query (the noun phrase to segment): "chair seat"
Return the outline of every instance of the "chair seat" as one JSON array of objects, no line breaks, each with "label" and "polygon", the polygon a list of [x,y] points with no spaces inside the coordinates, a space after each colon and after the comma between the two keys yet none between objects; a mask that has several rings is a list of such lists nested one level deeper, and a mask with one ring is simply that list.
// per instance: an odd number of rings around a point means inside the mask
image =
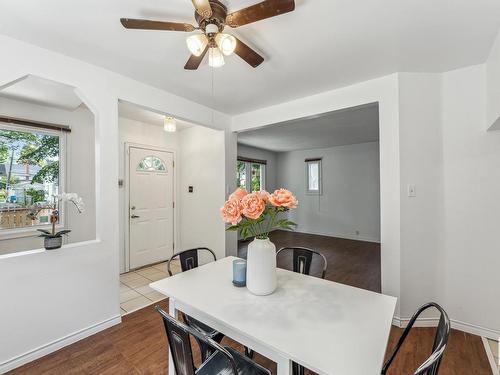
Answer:
[{"label": "chair seat", "polygon": [[[226,356],[220,352],[216,352],[196,371],[196,375],[233,375],[232,368]],[[234,358],[237,367],[238,373],[237,375],[270,375],[271,372],[244,356],[234,349],[230,347],[225,347],[225,349],[229,351]]]}]

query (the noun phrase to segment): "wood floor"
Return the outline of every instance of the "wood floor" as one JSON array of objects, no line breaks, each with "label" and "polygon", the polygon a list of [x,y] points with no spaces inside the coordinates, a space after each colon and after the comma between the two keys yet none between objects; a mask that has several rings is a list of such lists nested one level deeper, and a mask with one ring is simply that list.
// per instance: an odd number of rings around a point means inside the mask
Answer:
[{"label": "wood floor", "polygon": [[[31,375],[65,374],[146,375],[166,374],[168,365],[167,357],[168,349],[162,321],[153,305],[123,317],[122,323],[10,372],[8,374]],[[327,257],[329,264],[328,279],[376,291],[380,291],[380,253],[379,246],[375,244],[316,236],[275,232],[272,239],[278,247],[293,243],[318,249]],[[480,337],[453,330],[439,375],[491,375],[491,370]],[[410,375],[428,356],[433,339],[434,330],[430,328],[415,328],[401,351],[401,356],[393,365],[390,375]],[[276,373],[276,364],[258,354],[255,360]],[[393,347],[403,330],[393,327],[391,331],[389,348]],[[242,346],[226,337],[222,343],[233,346],[243,351]],[[168,300],[158,303],[168,312]],[[245,255],[246,245],[241,243],[240,252]],[[199,363],[199,356],[197,352],[196,362]]]}]

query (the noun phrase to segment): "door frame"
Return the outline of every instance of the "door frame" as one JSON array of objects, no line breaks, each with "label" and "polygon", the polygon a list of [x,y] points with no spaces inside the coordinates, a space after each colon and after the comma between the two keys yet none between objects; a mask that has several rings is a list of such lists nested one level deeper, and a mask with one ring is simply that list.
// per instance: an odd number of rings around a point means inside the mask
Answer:
[{"label": "door frame", "polygon": [[150,145],[131,142],[124,142],[124,161],[125,165],[124,170],[124,213],[123,217],[124,239],[124,252],[125,272],[130,272],[130,149],[133,148],[155,151],[172,153],[174,166],[173,169],[173,200],[174,204],[173,211],[173,243],[174,241],[173,253],[175,253],[179,245],[178,217],[179,205],[177,201],[178,193],[177,175],[178,165],[176,151],[173,149],[158,147]]}]

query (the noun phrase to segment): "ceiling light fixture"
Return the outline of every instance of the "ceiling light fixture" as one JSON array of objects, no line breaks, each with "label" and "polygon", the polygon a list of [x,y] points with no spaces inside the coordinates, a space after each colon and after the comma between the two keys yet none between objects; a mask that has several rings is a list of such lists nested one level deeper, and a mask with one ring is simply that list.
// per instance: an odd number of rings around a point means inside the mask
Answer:
[{"label": "ceiling light fixture", "polygon": [[197,34],[189,37],[186,40],[187,45],[189,50],[193,55],[198,57],[201,56],[206,47],[208,43],[208,40],[205,34]]},{"label": "ceiling light fixture", "polygon": [[168,116],[167,115],[164,119],[164,131],[169,132],[175,132],[176,130],[176,122],[175,118]]},{"label": "ceiling light fixture", "polygon": [[225,63],[224,59],[224,55],[222,53],[219,49],[220,48],[214,47],[216,48],[210,48],[209,51],[209,66],[214,68],[218,68],[223,66]]},{"label": "ceiling light fixture", "polygon": [[231,55],[235,50],[237,43],[235,37],[229,34],[219,33],[218,33],[215,38],[217,45],[223,54],[227,56]]},{"label": "ceiling light fixture", "polygon": [[[187,38],[187,45],[191,54],[183,69],[190,70],[198,70],[209,49],[217,49],[224,55],[228,56],[234,53],[254,68],[258,67],[265,59],[253,49],[235,37],[224,33],[226,27],[236,28],[259,21],[282,15],[295,10],[295,0],[265,0],[235,11],[228,11],[227,0],[192,0],[195,10],[196,25],[183,22],[174,22],[143,19],[121,18],[120,20],[123,26],[128,29],[155,30],[186,32],[198,32],[197,36]],[[212,67],[224,65],[223,60],[216,51],[212,50]]]}]

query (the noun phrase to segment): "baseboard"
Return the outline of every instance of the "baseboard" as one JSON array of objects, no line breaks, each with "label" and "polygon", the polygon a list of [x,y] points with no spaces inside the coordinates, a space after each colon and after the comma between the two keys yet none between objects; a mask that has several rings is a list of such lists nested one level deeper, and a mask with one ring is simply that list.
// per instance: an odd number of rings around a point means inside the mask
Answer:
[{"label": "baseboard", "polygon": [[66,346],[120,323],[121,321],[121,315],[116,316],[104,321],[83,329],[39,347],[23,354],[8,360],[0,364],[0,374],[2,374],[44,356],[56,351]]},{"label": "baseboard", "polygon": [[493,375],[500,375],[498,364],[496,362],[494,358],[494,354],[492,352],[490,345],[485,337],[482,337],[482,340],[486,353],[492,372]]},{"label": "baseboard", "polygon": [[297,233],[310,234],[323,236],[330,237],[340,238],[345,239],[362,241],[369,242],[378,243],[382,242],[378,238],[366,237],[357,235],[353,235],[334,233],[327,233],[319,231],[310,230],[306,230],[301,228],[298,228],[295,232]]},{"label": "baseboard", "polygon": [[[500,337],[500,331],[476,325],[459,321],[458,320],[450,319],[452,328],[458,330],[479,336],[496,340]],[[420,318],[415,322],[414,327],[436,327],[439,322],[439,318]],[[410,318],[393,317],[393,325],[401,328],[405,328],[409,322]]]}]

